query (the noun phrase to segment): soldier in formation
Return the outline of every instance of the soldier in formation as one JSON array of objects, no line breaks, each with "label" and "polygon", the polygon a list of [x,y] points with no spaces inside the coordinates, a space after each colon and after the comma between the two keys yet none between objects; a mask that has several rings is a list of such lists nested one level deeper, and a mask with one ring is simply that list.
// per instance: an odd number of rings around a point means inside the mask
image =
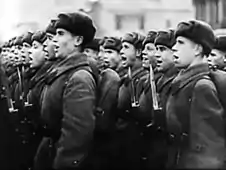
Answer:
[{"label": "soldier in formation", "polygon": [[129,32],[120,37],[95,37],[96,29],[92,20],[88,15],[80,11],[72,13],[59,13],[56,19],[51,20],[45,29],[26,33],[13,38],[3,44],[1,48],[0,73],[0,89],[1,95],[0,102],[1,110],[0,129],[2,133],[0,158],[1,162],[0,169],[19,170],[74,170],[93,169],[97,170],[108,169],[176,169],[180,168],[187,169],[209,168],[214,169],[226,169],[225,115],[226,103],[225,97],[226,75],[225,70],[226,36],[215,36],[211,27],[205,22],[194,20],[179,23],[175,29],[155,31],[151,30],[145,35],[135,32]]}]

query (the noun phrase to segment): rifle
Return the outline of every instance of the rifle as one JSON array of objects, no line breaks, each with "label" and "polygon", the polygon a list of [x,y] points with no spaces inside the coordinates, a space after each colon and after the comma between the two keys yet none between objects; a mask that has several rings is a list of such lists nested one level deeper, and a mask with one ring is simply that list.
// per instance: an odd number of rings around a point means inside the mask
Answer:
[{"label": "rifle", "polygon": [[162,111],[162,107],[159,106],[158,99],[158,94],[157,94],[155,82],[154,77],[154,72],[151,64],[149,65],[150,73],[150,83],[152,96],[153,110],[154,110],[153,117],[153,121],[148,125],[147,126],[149,127],[154,125],[155,123],[155,116],[156,114],[160,114]]},{"label": "rifle", "polygon": [[154,78],[154,74],[153,69],[151,63],[149,67],[150,69],[150,82],[152,95],[153,107],[154,111],[158,110],[162,110],[162,109],[159,105],[158,101],[158,97],[157,97],[158,95],[156,89],[155,81]]},{"label": "rifle", "polygon": [[130,86],[131,84],[131,102],[132,108],[136,108],[140,106],[139,103],[139,102],[136,98],[135,89],[134,84],[132,78],[131,68],[129,66],[128,71],[128,76],[131,82]]}]

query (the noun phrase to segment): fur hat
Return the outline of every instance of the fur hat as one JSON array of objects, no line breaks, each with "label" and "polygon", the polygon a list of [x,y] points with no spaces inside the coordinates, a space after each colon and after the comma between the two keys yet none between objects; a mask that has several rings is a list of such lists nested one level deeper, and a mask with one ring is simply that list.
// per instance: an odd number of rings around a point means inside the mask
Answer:
[{"label": "fur hat", "polygon": [[99,41],[101,40],[96,38],[94,39],[90,42],[85,45],[84,48],[88,48],[92,49],[96,51],[99,51]]},{"label": "fur hat", "polygon": [[51,20],[47,27],[45,31],[47,32],[45,33],[49,33],[55,35],[56,34],[56,30],[55,26],[56,20]]},{"label": "fur hat", "polygon": [[156,38],[154,42],[155,45],[163,45],[171,49],[174,45],[176,42],[175,36],[174,35],[174,31],[172,30],[168,30],[170,31],[159,31],[156,36]]},{"label": "fur hat", "polygon": [[135,45],[133,46],[137,49],[142,49],[142,44],[145,38],[145,36],[144,36],[139,33],[135,32],[130,32],[132,33],[128,33],[123,36],[125,37],[122,37],[122,42],[127,42],[133,45]]},{"label": "fur hat", "polygon": [[221,51],[226,52],[226,36],[218,36],[216,39],[216,40],[215,44],[213,48],[216,49],[220,50]]},{"label": "fur hat", "polygon": [[191,20],[187,22],[182,22],[178,24],[175,34],[176,37],[181,36],[189,39],[198,44],[202,45],[204,54],[208,56],[214,46],[216,39],[213,30],[210,25],[202,21],[196,20]]},{"label": "fur hat", "polygon": [[93,40],[94,37],[96,32],[96,28],[94,27],[92,19],[87,15],[85,13],[79,12],[76,12],[72,13],[62,13],[58,15],[58,20],[57,20],[55,25],[56,29],[58,28],[62,28],[68,31],[74,35],[76,35],[83,36],[84,40],[83,41],[83,45],[85,45]]},{"label": "fur hat", "polygon": [[43,31],[38,31],[34,33],[32,37],[32,42],[35,41],[37,41],[42,44],[46,41],[47,37],[45,32]]},{"label": "fur hat", "polygon": [[33,33],[29,32],[25,33],[22,39],[23,44],[25,42],[29,44],[30,45],[32,45],[32,39],[31,41]]},{"label": "fur hat", "polygon": [[17,46],[22,46],[23,44],[23,40],[22,42],[23,36],[19,36],[15,38],[17,39],[14,40],[14,45],[16,46],[19,45]]},{"label": "fur hat", "polygon": [[103,47],[106,49],[110,49],[114,50],[118,52],[120,52],[120,51],[122,47],[122,45],[121,40],[115,37],[109,37],[105,40],[105,44],[104,42]]},{"label": "fur hat", "polygon": [[157,33],[156,31],[149,31],[143,42],[143,48],[146,44],[150,43],[154,43]]}]

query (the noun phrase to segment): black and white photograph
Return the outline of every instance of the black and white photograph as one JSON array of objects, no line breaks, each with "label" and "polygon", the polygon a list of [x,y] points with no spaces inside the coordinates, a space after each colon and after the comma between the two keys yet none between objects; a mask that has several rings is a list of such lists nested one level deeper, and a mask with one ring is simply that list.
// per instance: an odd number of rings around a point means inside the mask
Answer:
[{"label": "black and white photograph", "polygon": [[0,170],[142,170],[161,169],[165,170],[178,169],[226,169],[226,0],[0,0],[0,133]]}]

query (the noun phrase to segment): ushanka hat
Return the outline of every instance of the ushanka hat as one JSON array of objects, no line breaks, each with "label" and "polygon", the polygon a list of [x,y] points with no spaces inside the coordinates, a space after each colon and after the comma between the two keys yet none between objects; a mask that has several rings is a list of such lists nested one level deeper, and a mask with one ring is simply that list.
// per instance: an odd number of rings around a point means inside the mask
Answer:
[{"label": "ushanka hat", "polygon": [[169,48],[170,49],[175,45],[176,41],[174,33],[174,30],[170,30],[166,31],[159,31],[156,36],[154,44],[155,44],[155,46],[159,45],[163,45]]},{"label": "ushanka hat", "polygon": [[123,36],[121,41],[123,42],[127,42],[133,45],[135,45],[133,46],[137,49],[142,49],[142,44],[145,38],[145,36],[144,36],[139,33],[135,32],[130,32],[132,33],[128,33]]},{"label": "ushanka hat", "polygon": [[52,19],[48,25],[45,31],[47,32],[45,33],[49,33],[55,35],[56,33],[56,27],[55,26],[56,20]]},{"label": "ushanka hat", "polygon": [[74,35],[81,36],[83,36],[83,45],[85,45],[93,40],[94,37],[96,32],[96,28],[95,28],[92,20],[88,15],[81,12],[75,12],[73,13],[62,13],[58,15],[58,20],[57,20],[55,25],[56,29],[58,28],[62,28],[68,31]]},{"label": "ushanka hat", "polygon": [[105,40],[105,44],[104,42],[103,47],[106,49],[110,49],[114,50],[118,52],[120,52],[121,48],[122,48],[122,44],[121,40],[115,37],[109,37]]},{"label": "ushanka hat", "polygon": [[96,51],[99,51],[99,43],[100,39],[96,38],[93,39],[93,40],[85,45],[84,48],[88,48],[92,49]]},{"label": "ushanka hat", "polygon": [[157,33],[156,31],[149,31],[143,42],[143,48],[146,44],[150,43],[154,43]]},{"label": "ushanka hat", "polygon": [[216,39],[215,45],[214,45],[213,49],[216,49],[221,51],[226,52],[226,36],[221,35],[223,36],[218,36]]},{"label": "ushanka hat", "polygon": [[205,55],[209,55],[211,51],[214,46],[216,39],[213,30],[210,25],[202,21],[196,20],[191,20],[187,22],[182,22],[178,24],[175,34],[176,37],[181,36],[187,38],[196,43],[201,45],[203,48],[203,52]]},{"label": "ushanka hat", "polygon": [[32,32],[28,32],[26,33],[25,33],[22,39],[23,44],[24,43],[29,43],[27,44],[32,45],[32,39],[31,41],[33,33]]},{"label": "ushanka hat", "polygon": [[38,31],[34,33],[32,37],[32,42],[35,41],[39,42],[39,43],[43,44],[46,40],[47,39],[46,32],[42,31]]}]

